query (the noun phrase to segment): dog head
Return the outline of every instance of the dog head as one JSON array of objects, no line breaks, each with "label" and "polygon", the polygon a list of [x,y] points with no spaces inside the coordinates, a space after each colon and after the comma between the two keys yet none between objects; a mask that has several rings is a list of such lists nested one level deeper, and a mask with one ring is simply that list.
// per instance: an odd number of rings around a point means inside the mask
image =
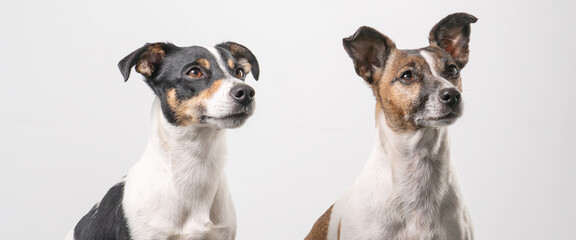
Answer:
[{"label": "dog head", "polygon": [[249,49],[239,44],[232,42],[226,42],[213,47],[202,47],[198,46],[186,47],[179,47],[169,43],[149,43],[131,53],[120,61],[118,65],[126,82],[133,67],[145,77],[145,81],[160,99],[161,107],[164,116],[172,125],[185,126],[192,124],[210,125],[219,128],[233,128],[241,126],[254,111],[255,103],[254,98],[255,92],[253,88],[244,83],[246,76],[251,72],[257,81],[259,74],[259,68],[258,61]]},{"label": "dog head", "polygon": [[343,39],[343,44],[346,51],[353,60],[356,72],[360,76],[370,85],[377,100],[379,110],[384,111],[388,125],[394,130],[400,132],[413,131],[423,127],[437,127],[449,125],[456,121],[462,114],[462,85],[460,73],[468,61],[470,34],[470,24],[478,21],[474,16],[464,13],[457,13],[448,16],[435,25],[430,32],[429,39],[430,45],[421,49],[409,50],[401,50],[397,49],[394,42],[384,35],[374,29],[365,26],[358,29],[356,33],[350,37]]}]

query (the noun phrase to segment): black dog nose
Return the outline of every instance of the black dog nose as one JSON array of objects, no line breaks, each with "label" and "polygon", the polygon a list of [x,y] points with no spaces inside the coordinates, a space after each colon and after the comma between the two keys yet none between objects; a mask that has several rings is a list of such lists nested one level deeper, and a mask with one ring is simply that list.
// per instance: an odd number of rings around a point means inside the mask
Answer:
[{"label": "black dog nose", "polygon": [[250,103],[253,99],[255,94],[255,90],[251,87],[247,85],[243,84],[242,85],[238,85],[234,87],[231,89],[230,94],[234,100],[241,104],[246,105]]},{"label": "black dog nose", "polygon": [[440,93],[439,97],[440,101],[446,104],[453,106],[458,104],[461,100],[461,95],[459,91],[455,89],[451,88],[447,89],[444,89],[440,91]]}]

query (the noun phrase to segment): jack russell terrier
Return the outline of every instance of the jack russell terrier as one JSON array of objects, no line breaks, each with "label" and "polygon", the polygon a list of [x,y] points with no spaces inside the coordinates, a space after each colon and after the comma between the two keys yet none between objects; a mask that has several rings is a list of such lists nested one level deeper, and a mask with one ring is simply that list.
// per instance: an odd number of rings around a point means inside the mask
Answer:
[{"label": "jack russell terrier", "polygon": [[224,129],[240,127],[252,114],[255,108],[254,89],[243,82],[250,71],[257,80],[259,75],[259,66],[256,58],[248,48],[233,42],[226,42],[213,47],[179,47],[169,43],[151,43],[136,50],[120,61],[118,65],[126,82],[133,67],[145,77],[145,81],[156,95],[152,110],[152,131],[144,154],[123,180],[110,189],[100,202],[85,215],[68,235],[67,239],[82,240],[142,240],[161,239],[165,240],[236,239],[236,216],[224,171],[226,149]]},{"label": "jack russell terrier", "polygon": [[461,194],[449,154],[448,126],[455,122],[462,114],[462,86],[460,71],[468,62],[470,34],[470,24],[478,21],[474,16],[464,13],[457,13],[447,16],[434,26],[429,35],[429,46],[413,50],[398,50],[393,41],[379,32],[367,26],[359,28],[353,36],[343,39],[344,48],[353,61],[356,73],[370,85],[376,99],[376,136],[373,151],[354,186],[320,217],[305,240],[321,240],[417,239],[473,239],[473,233],[470,219],[461,199]]}]

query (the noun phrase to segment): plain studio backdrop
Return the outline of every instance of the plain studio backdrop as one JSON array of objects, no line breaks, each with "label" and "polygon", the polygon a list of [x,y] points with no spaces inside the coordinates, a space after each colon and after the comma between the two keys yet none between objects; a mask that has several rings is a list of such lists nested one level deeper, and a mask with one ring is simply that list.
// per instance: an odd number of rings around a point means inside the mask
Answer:
[{"label": "plain studio backdrop", "polygon": [[469,12],[480,19],[472,27],[470,60],[463,72],[465,115],[451,127],[452,156],[474,224],[477,239],[573,239],[576,220],[575,94],[576,1],[570,1],[381,1],[177,1],[67,1],[3,0],[0,6],[0,239],[62,239],[84,214],[124,175],[143,153],[150,130],[149,116],[153,93],[136,73],[125,83],[116,65],[120,59],[147,42],[168,41],[180,46],[211,45],[230,40],[243,44],[252,50],[260,62],[261,74],[258,83],[249,76],[245,81],[256,89],[257,106],[255,115],[241,128],[227,131],[228,159],[226,170],[238,216],[238,240],[303,239],[318,217],[352,185],[373,148],[375,100],[367,85],[357,75],[340,42],[363,25],[372,26],[393,39],[401,50],[426,47],[429,30],[442,18],[453,12]]}]

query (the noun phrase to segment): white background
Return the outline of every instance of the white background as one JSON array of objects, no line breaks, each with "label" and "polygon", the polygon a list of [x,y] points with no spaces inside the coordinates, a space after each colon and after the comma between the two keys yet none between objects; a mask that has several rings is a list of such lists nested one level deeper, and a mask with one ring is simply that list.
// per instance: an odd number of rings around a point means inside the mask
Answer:
[{"label": "white background", "polygon": [[181,46],[212,45],[229,40],[247,45],[259,59],[261,71],[260,81],[246,80],[256,89],[257,113],[241,128],[228,131],[229,153],[227,171],[238,216],[238,239],[303,239],[315,221],[353,182],[370,154],[374,135],[374,99],[367,85],[355,74],[352,63],[341,46],[341,39],[351,35],[362,25],[372,26],[393,39],[400,49],[425,47],[430,28],[448,14],[461,11],[472,13],[480,20],[472,26],[470,63],[463,71],[465,114],[451,129],[452,153],[463,189],[465,201],[473,218],[477,239],[573,239],[576,222],[576,159],[574,155],[576,128],[575,85],[576,1],[569,1],[407,1],[252,1],[74,1],[2,0],[0,7],[0,239],[61,239],[107,190],[121,178],[142,154],[149,132],[149,113],[154,94],[135,72],[126,84],[116,66],[120,59],[146,42],[169,41]]}]

